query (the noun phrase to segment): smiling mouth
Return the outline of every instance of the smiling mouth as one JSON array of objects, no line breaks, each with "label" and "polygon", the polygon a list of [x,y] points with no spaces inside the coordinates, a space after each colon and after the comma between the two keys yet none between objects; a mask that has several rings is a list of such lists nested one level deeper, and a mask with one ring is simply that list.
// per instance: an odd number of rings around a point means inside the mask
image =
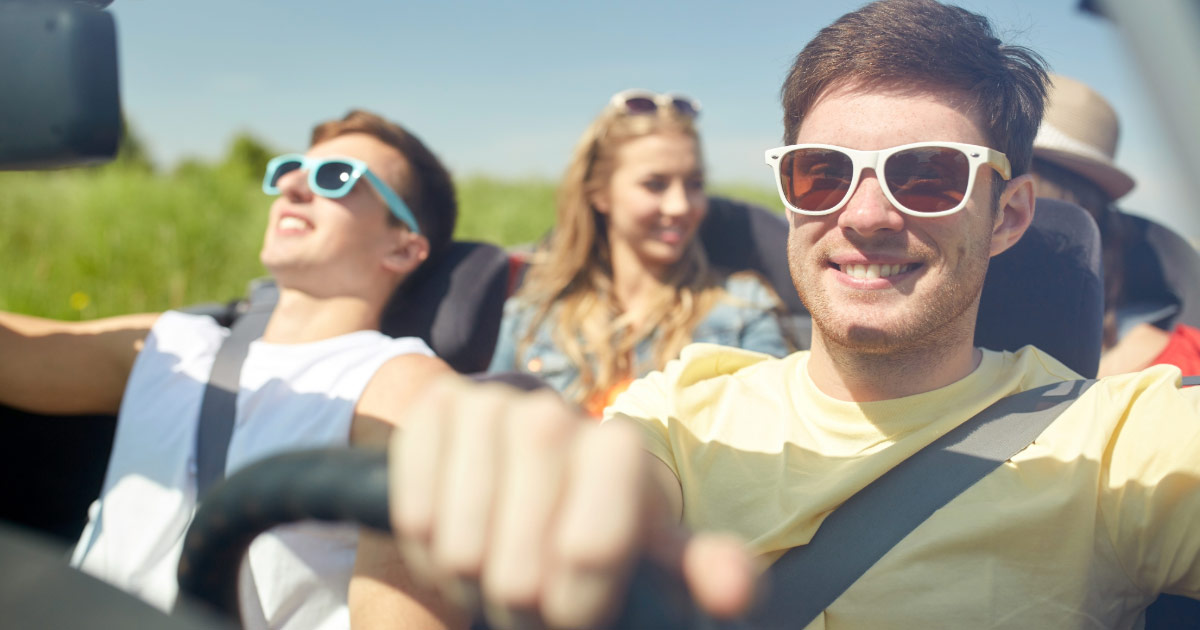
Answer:
[{"label": "smiling mouth", "polygon": [[659,240],[670,243],[676,243],[681,241],[685,238],[686,230],[678,228],[665,228],[658,230],[656,235]]},{"label": "smiling mouth", "polygon": [[295,216],[283,216],[278,222],[278,229],[285,231],[298,231],[310,229],[312,226],[305,220]]},{"label": "smiling mouth", "polygon": [[868,279],[885,278],[912,271],[918,267],[918,263],[894,264],[856,264],[840,265],[832,263],[833,267],[856,279]]}]

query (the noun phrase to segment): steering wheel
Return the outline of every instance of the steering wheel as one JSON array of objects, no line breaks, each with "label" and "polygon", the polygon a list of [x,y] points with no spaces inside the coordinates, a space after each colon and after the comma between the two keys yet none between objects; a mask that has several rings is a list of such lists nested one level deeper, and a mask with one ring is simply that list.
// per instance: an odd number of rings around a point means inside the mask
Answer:
[{"label": "steering wheel", "polygon": [[[255,537],[273,527],[302,520],[352,522],[384,532],[391,532],[388,511],[386,456],[385,452],[345,447],[287,453],[262,460],[242,469],[212,489],[199,506],[186,536],[178,572],[180,593],[207,604],[230,619],[238,619],[237,578],[240,562]],[[701,614],[680,579],[645,560],[638,563],[631,580],[626,605],[613,627],[640,629],[676,629],[724,626]],[[488,628],[481,619],[472,628]]]}]

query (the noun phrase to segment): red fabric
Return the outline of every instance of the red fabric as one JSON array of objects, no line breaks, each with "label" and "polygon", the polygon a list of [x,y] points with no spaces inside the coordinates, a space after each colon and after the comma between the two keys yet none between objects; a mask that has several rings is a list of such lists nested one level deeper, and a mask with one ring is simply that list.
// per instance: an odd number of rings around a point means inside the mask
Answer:
[{"label": "red fabric", "polygon": [[528,255],[521,253],[509,253],[508,258],[508,278],[507,295],[512,296],[518,287],[521,274],[528,262]]},{"label": "red fabric", "polygon": [[604,409],[611,405],[619,395],[625,391],[632,383],[634,379],[628,378],[618,383],[608,390],[604,392],[598,392],[590,397],[584,404],[584,408],[591,417],[595,419],[602,419]]},{"label": "red fabric", "polygon": [[1160,355],[1152,361],[1152,365],[1167,364],[1178,366],[1184,376],[1200,375],[1200,330],[1189,326],[1180,324],[1175,327],[1171,334],[1166,347]]}]

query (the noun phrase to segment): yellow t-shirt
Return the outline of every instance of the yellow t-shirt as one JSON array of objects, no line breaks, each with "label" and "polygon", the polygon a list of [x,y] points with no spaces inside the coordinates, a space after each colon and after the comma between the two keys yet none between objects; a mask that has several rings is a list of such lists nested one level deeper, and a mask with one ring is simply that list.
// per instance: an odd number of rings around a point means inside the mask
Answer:
[{"label": "yellow t-shirt", "polygon": [[[1200,387],[1180,391],[1178,369],[1161,366],[1138,373],[1105,379],[1091,388],[1027,448],[931,516],[880,560],[807,628],[811,629],[948,628],[1139,628],[1142,610],[1160,591],[1200,598]],[[698,343],[685,349],[679,360],[633,384],[608,411],[607,417],[632,419],[644,432],[649,450],[674,470],[683,490],[685,524],[693,530],[733,531],[770,562],[791,547],[806,544],[829,511],[898,463],[1003,396],[1078,376],[1053,358],[1029,346],[1013,354],[984,351],[981,365],[966,378],[938,390],[889,401],[854,403],[833,399],[817,389],[807,373],[807,351],[780,358]]]}]

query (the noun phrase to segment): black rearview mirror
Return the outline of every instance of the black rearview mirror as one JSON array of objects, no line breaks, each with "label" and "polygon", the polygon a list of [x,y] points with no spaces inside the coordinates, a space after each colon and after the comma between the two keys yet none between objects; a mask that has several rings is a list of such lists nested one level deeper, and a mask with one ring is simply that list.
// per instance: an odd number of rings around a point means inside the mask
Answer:
[{"label": "black rearview mirror", "polygon": [[109,13],[84,4],[62,0],[0,0],[0,170],[28,170],[82,165],[111,159],[117,150],[121,129],[114,19]]}]

